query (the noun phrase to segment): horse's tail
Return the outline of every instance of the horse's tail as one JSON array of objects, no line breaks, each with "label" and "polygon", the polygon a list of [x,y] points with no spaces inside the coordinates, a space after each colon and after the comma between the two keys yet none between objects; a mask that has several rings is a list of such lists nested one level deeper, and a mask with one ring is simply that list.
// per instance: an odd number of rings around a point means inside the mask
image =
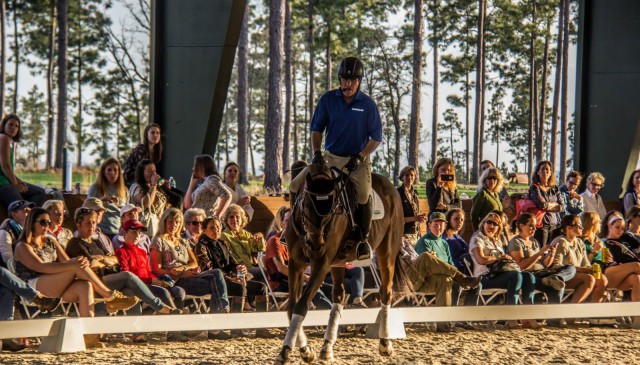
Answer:
[{"label": "horse's tail", "polygon": [[394,267],[393,283],[394,287],[394,291],[404,293],[408,293],[413,292],[413,286],[410,279],[409,272],[411,268],[410,264],[404,259],[401,253],[398,253],[395,260]]}]

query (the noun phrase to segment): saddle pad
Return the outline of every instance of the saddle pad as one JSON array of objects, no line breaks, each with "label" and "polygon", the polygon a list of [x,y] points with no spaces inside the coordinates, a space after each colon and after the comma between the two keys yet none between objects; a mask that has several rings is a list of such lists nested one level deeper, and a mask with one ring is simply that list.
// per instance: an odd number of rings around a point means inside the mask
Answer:
[{"label": "saddle pad", "polygon": [[375,190],[372,190],[372,203],[373,209],[372,220],[378,220],[383,218],[385,213],[383,202],[378,194]]}]

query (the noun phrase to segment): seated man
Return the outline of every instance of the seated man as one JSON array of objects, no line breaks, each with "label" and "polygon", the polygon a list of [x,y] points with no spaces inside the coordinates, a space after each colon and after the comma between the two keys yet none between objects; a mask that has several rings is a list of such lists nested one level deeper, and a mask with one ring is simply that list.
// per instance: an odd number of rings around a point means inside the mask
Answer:
[{"label": "seated man", "polygon": [[1,256],[0,261],[0,266],[8,269],[12,272],[15,272],[15,264],[13,254],[13,252],[24,227],[27,216],[29,212],[35,205],[34,203],[23,200],[18,200],[10,204],[7,211],[8,217],[0,226],[0,252]]},{"label": "seated man", "polygon": [[[88,208],[94,211],[97,215],[97,222],[101,222],[103,215],[106,211],[106,209],[100,199],[93,197],[89,197],[83,202],[82,207]],[[113,246],[110,238],[101,231],[99,227],[96,227],[95,233],[92,235],[92,239],[97,240],[104,250],[111,255],[115,255],[115,250]],[[77,231],[73,236],[77,237]]]},{"label": "seated man", "polygon": [[[113,249],[117,251],[120,247],[121,248],[125,241],[124,236],[124,231],[122,226],[126,221],[131,220],[138,220],[139,214],[142,210],[138,207],[132,204],[126,204],[120,208],[121,226],[118,234],[113,237],[112,242]],[[141,233],[137,246],[144,250],[148,254],[151,243],[150,239],[146,233]]]},{"label": "seated man", "polygon": [[[480,278],[468,277],[457,270],[453,264],[448,243],[442,238],[446,225],[445,213],[433,212],[429,215],[428,222],[429,232],[417,241],[415,251],[418,256],[413,261],[413,270],[409,271],[414,290],[420,292],[435,293],[437,306],[451,306],[453,301],[457,306],[462,287],[466,287],[474,289],[468,293],[465,303],[472,304],[478,300]],[[438,323],[438,331],[449,331],[449,325],[442,323]],[[405,251],[409,248],[404,247]]]}]

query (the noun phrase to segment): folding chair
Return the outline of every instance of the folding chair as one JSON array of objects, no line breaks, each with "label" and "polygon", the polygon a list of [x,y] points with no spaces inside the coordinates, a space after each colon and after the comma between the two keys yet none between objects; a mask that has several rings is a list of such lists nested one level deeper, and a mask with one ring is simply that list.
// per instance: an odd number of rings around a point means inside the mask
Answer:
[{"label": "folding chair", "polygon": [[[273,299],[274,307],[278,310],[283,310],[285,309],[289,299],[289,292],[274,292],[269,284],[267,282],[268,295]],[[257,259],[258,265],[262,274],[264,278],[268,281],[269,279],[268,271],[266,267],[266,257],[264,252],[259,252]],[[285,299],[281,303],[276,299]]]},{"label": "folding chair", "polygon": [[[480,300],[483,305],[488,305],[492,303],[498,297],[506,295],[507,291],[506,289],[483,289],[480,294]],[[470,254],[467,253],[462,256],[461,259],[464,264],[466,269],[467,269],[468,273],[473,274],[473,263]]]},{"label": "folding chair", "polygon": [[185,298],[185,303],[188,301],[192,301],[195,309],[195,314],[204,314],[209,313],[209,307],[206,302],[211,300],[211,295],[209,294],[205,294],[207,295],[200,296],[186,295]]}]

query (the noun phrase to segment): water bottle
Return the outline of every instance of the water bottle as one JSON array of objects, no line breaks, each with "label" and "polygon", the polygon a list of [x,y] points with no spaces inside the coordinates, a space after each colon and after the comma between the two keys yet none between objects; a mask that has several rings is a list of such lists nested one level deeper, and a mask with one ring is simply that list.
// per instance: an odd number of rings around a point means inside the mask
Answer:
[{"label": "water bottle", "polygon": [[171,188],[176,188],[176,182],[174,178],[172,177],[174,176],[170,176],[169,181]]},{"label": "water bottle", "polygon": [[241,279],[244,286],[245,282],[245,276],[242,270],[243,269],[237,268],[237,270],[236,274],[237,278]]}]

